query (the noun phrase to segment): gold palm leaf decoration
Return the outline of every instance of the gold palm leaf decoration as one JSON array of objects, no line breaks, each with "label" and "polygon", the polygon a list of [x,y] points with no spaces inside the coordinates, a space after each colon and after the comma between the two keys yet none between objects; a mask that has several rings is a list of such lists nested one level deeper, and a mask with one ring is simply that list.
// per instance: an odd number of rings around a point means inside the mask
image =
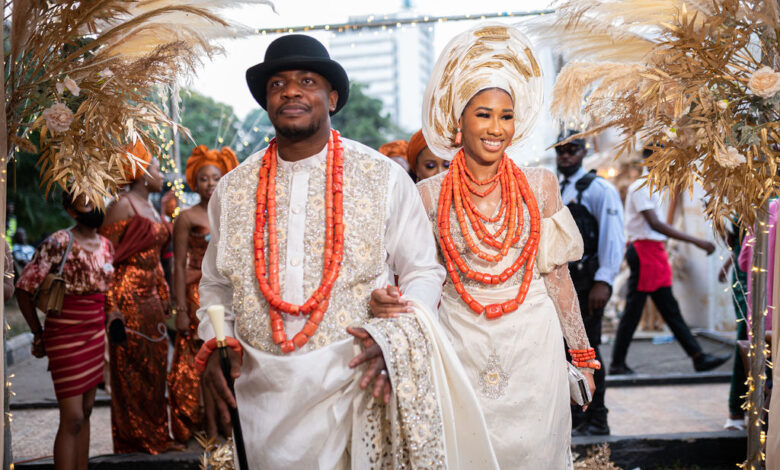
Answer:
[{"label": "gold palm leaf decoration", "polygon": [[202,59],[221,51],[215,40],[247,35],[253,31],[221,18],[222,9],[252,4],[273,6],[268,0],[213,1],[201,0],[96,0],[92,1],[68,0],[54,2],[41,0],[14,0],[6,3],[6,11],[11,13],[10,49],[6,53],[6,109],[10,150],[40,153],[41,177],[47,192],[55,185],[69,188],[76,195],[84,194],[99,206],[125,182],[126,164],[135,165],[134,156],[124,151],[124,146],[140,138],[154,155],[160,155],[162,142],[156,136],[164,135],[164,129],[175,125],[153,99],[161,87],[167,87],[184,75],[192,72]]},{"label": "gold palm leaf decoration", "polygon": [[560,72],[553,93],[551,112],[561,120],[584,122],[585,129],[581,136],[593,135],[612,127],[622,133],[617,155],[634,150],[637,146],[650,145],[655,153],[645,162],[649,168],[648,185],[676,193],[700,183],[706,192],[706,213],[717,230],[722,231],[728,217],[737,216],[745,226],[752,226],[757,210],[778,193],[780,154],[779,114],[780,104],[780,82],[777,32],[780,27],[776,3],[772,1],[728,0],[573,0],[562,3],[554,18],[530,26],[537,37],[558,45],[570,61]]}]

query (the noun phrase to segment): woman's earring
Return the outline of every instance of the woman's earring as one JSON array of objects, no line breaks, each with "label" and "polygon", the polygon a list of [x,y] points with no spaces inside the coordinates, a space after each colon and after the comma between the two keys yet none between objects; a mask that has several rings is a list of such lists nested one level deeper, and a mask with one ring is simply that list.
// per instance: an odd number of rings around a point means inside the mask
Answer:
[{"label": "woman's earring", "polygon": [[460,147],[462,144],[462,133],[460,128],[457,128],[457,132],[455,138],[454,143],[456,147]]},{"label": "woman's earring", "polygon": [[149,181],[146,179],[144,179],[144,186],[147,187],[149,186]]}]

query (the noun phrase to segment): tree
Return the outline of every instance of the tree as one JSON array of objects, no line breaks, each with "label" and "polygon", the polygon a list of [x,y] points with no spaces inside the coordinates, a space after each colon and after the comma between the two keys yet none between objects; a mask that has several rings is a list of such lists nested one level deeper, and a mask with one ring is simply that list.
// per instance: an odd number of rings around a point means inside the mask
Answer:
[{"label": "tree", "polygon": [[241,141],[240,150],[237,151],[238,158],[241,162],[250,155],[262,149],[274,135],[275,132],[266,111],[259,107],[249,112],[241,125],[240,133]]},{"label": "tree", "polygon": [[235,150],[239,141],[240,121],[236,116],[232,107],[226,104],[217,102],[212,98],[203,95],[192,90],[181,90],[181,124],[190,130],[194,142],[182,141],[182,166],[186,160],[190,150],[196,145],[205,145],[211,148],[229,146]]},{"label": "tree", "polygon": [[370,97],[363,92],[364,85],[357,83],[351,83],[348,102],[340,112],[332,117],[332,126],[341,132],[342,136],[362,143],[375,149],[388,141],[392,140],[403,133],[401,129],[393,123],[388,115],[382,113],[383,104],[381,100]]},{"label": "tree", "polygon": [[[72,225],[73,221],[61,207],[61,191],[56,184],[49,194],[45,196],[45,188],[41,187],[40,168],[35,166],[40,154],[29,154],[18,150],[8,166],[9,182],[7,196],[7,201],[14,203],[18,226],[26,229],[29,242],[35,242],[43,236]],[[31,139],[37,146],[39,133],[35,132],[31,134]]]}]

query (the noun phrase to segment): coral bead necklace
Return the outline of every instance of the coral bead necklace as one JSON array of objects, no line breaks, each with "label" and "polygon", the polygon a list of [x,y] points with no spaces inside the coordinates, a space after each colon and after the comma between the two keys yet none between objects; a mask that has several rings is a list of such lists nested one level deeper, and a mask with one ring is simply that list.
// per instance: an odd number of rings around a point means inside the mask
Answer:
[{"label": "coral bead necklace", "polygon": [[[465,303],[479,316],[484,312],[489,320],[517,310],[524,301],[530,285],[540,237],[540,214],[537,203],[524,174],[505,154],[499,164],[496,175],[485,181],[478,181],[467,168],[463,148],[452,161],[449,171],[443,181],[438,204],[438,224],[440,243],[446,266],[455,289]],[[528,208],[530,219],[530,232],[527,242],[513,264],[498,275],[483,273],[470,268],[458,251],[452,238],[450,218],[450,212],[453,205],[459,227],[469,249],[479,258],[493,263],[501,261],[509,253],[509,249],[520,241],[523,230],[523,203]],[[482,305],[467,292],[461,281],[461,275],[486,285],[503,284],[524,266],[525,271],[518,293],[515,298],[499,304]],[[484,197],[492,192],[500,183],[501,189],[500,209],[495,217],[488,217],[480,212],[473,201],[471,196]],[[490,233],[484,222],[492,223],[500,221],[501,225],[496,232]],[[494,254],[481,249],[479,243],[483,243],[499,252]],[[474,231],[477,241],[472,238],[469,227]],[[478,189],[486,186],[486,190]]]},{"label": "coral bead necklace", "polygon": [[[279,253],[276,220],[275,180],[277,171],[277,147],[275,139],[271,141],[262,162],[257,190],[256,221],[254,236],[255,270],[261,292],[270,306],[269,313],[274,343],[280,345],[283,352],[288,353],[304,346],[315,333],[327,309],[332,288],[338,276],[344,252],[343,197],[343,150],[339,133],[332,129],[328,144],[326,171],[325,206],[326,220],[323,272],[321,283],[308,300],[300,306],[283,301],[280,294],[279,271]],[[290,341],[285,331],[282,312],[292,315],[308,315],[309,317],[303,328]],[[268,240],[267,248],[265,244],[266,227]],[[266,267],[266,247],[268,253],[268,262]]]}]

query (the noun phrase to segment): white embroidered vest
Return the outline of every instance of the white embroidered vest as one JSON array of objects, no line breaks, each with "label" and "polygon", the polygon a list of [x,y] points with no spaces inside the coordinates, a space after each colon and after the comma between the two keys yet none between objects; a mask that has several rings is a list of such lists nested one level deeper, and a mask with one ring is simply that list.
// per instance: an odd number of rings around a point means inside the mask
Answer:
[{"label": "white embroidered vest", "polygon": [[[377,152],[359,143],[342,138],[344,149],[344,211],[345,239],[344,256],[338,279],[333,286],[328,309],[316,333],[304,347],[304,351],[319,348],[348,337],[345,327],[361,325],[368,317],[368,302],[371,290],[386,270],[385,234],[389,172],[393,162]],[[253,236],[255,229],[256,190],[264,150],[253,155],[226,176],[221,201],[221,239],[217,255],[217,270],[231,282],[233,289],[232,305],[235,316],[235,333],[258,350],[281,355],[281,348],[273,343],[268,312],[269,307],[259,289],[255,272]],[[304,297],[308,298],[320,284],[323,268],[325,221],[324,197],[326,166],[324,161],[310,170],[306,212],[304,275]],[[284,269],[287,249],[287,217],[290,200],[289,188],[293,173],[279,165],[276,179],[277,231],[279,246],[280,283],[284,292]],[[298,331],[286,331],[289,339]]]}]

